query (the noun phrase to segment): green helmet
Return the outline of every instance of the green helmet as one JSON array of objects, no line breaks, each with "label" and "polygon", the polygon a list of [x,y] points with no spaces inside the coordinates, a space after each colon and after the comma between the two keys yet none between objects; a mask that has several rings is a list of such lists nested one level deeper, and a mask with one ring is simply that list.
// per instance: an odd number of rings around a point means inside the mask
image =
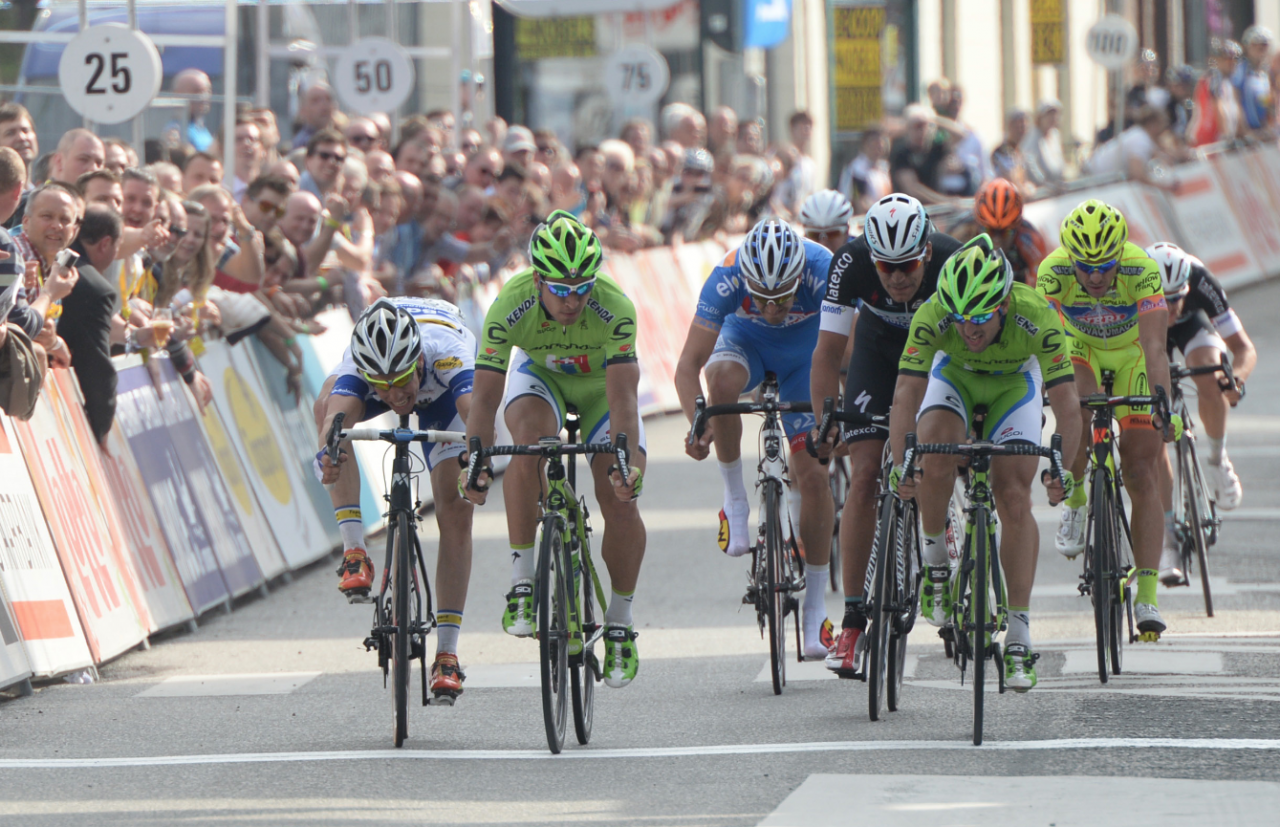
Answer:
[{"label": "green helmet", "polygon": [[1094,266],[1120,258],[1128,238],[1127,221],[1117,209],[1099,200],[1091,199],[1081,203],[1063,220],[1060,230],[1060,243],[1073,260]]},{"label": "green helmet", "polygon": [[1002,251],[995,247],[987,234],[981,234],[965,244],[946,261],[938,277],[937,297],[943,308],[949,313],[967,316],[995,311],[1010,293],[1013,281],[1012,270]]},{"label": "green helmet", "polygon": [[545,278],[556,279],[596,277],[602,258],[602,248],[598,238],[591,230],[569,212],[557,210],[550,214],[545,222],[535,230],[530,241],[529,256],[535,270]]}]

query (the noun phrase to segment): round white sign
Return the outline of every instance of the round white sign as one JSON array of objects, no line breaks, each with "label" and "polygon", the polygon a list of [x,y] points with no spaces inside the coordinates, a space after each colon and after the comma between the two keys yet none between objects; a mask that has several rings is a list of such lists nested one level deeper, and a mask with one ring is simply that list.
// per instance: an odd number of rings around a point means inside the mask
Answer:
[{"label": "round white sign", "polygon": [[615,104],[647,105],[658,101],[668,88],[670,73],[666,59],[658,52],[646,46],[630,45],[609,56],[604,73],[604,84]]},{"label": "round white sign", "polygon": [[357,40],[341,51],[338,59],[334,86],[343,103],[358,114],[389,113],[399,108],[408,98],[415,85],[413,62],[399,45],[385,38],[369,37]]},{"label": "round white sign", "polygon": [[163,77],[161,58],[150,38],[144,33],[132,30],[120,24],[102,24],[83,30],[66,46],[60,59],[58,74],[61,90],[70,106],[88,120],[105,124],[122,123],[143,112],[159,91]]},{"label": "round white sign", "polygon": [[1086,50],[1092,60],[1107,69],[1114,71],[1122,69],[1131,62],[1137,52],[1139,43],[1137,30],[1127,19],[1119,15],[1106,14],[1087,33]]}]

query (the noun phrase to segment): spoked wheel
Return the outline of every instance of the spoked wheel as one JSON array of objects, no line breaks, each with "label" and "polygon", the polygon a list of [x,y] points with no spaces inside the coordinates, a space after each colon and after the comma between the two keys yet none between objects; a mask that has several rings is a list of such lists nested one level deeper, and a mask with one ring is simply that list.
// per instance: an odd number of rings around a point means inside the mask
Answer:
[{"label": "spoked wheel", "polygon": [[895,566],[892,550],[896,548],[898,539],[895,498],[891,496],[884,496],[881,504],[879,524],[871,563],[875,566],[870,598],[868,627],[869,645],[866,672],[868,691],[868,711],[870,720],[878,721],[884,706],[889,654],[893,623],[892,611],[893,597],[891,593]]},{"label": "spoked wheel", "polygon": [[1112,487],[1104,470],[1097,470],[1094,475],[1090,518],[1089,516],[1091,534],[1086,549],[1091,569],[1090,591],[1095,617],[1096,647],[1098,674],[1101,683],[1107,683],[1109,674],[1108,663],[1109,648],[1111,644],[1112,602],[1110,570],[1117,555],[1115,548],[1115,505]]},{"label": "spoked wheel", "polygon": [[393,624],[395,628],[393,646],[393,677],[395,704],[394,742],[396,747],[401,747],[408,736],[408,702],[411,676],[410,663],[412,624],[410,613],[410,593],[412,557],[410,551],[409,515],[402,513],[397,516],[394,528],[394,549],[392,583],[393,597]]},{"label": "spoked wheel", "polygon": [[982,745],[984,722],[984,696],[985,666],[987,659],[987,632],[989,588],[989,553],[988,514],[985,508],[979,506],[974,514],[975,568],[973,572],[971,610],[968,620],[972,626],[972,653],[974,702],[973,713],[973,745]]},{"label": "spoked wheel", "polygon": [[1112,560],[1111,574],[1109,578],[1110,614],[1108,626],[1111,674],[1120,675],[1122,671],[1124,645],[1131,637],[1131,624],[1134,588],[1128,580],[1131,573],[1132,549],[1131,533],[1124,512],[1119,511],[1120,519],[1115,532],[1115,554]]},{"label": "spoked wheel", "polygon": [[785,644],[786,592],[780,588],[787,582],[781,577],[784,568],[783,555],[788,552],[783,547],[780,510],[780,495],[777,482],[767,482],[766,499],[765,584],[761,584],[765,592],[765,602],[770,645],[772,683],[774,694],[780,695],[785,684]]},{"label": "spoked wheel", "polygon": [[1207,554],[1207,549],[1213,529],[1213,515],[1201,467],[1193,445],[1185,438],[1178,444],[1179,466],[1185,480],[1184,484],[1186,520],[1190,536],[1184,540],[1184,556],[1189,563],[1193,554],[1200,574],[1207,616],[1214,617]]},{"label": "spoked wheel", "polygon": [[899,518],[900,551],[898,558],[898,570],[894,579],[893,602],[896,610],[892,617],[892,634],[888,651],[888,677],[886,699],[889,711],[897,711],[900,703],[907,653],[907,641],[914,623],[921,571],[918,560],[920,546],[915,507],[911,502],[901,508]]},{"label": "spoked wheel", "polygon": [[849,489],[849,469],[848,460],[843,457],[832,457],[829,480],[834,506],[834,516],[831,546],[829,586],[833,592],[841,592],[842,586],[840,541],[839,538],[843,509]]},{"label": "spoked wheel", "polygon": [[[592,731],[596,685],[600,678],[600,669],[594,653],[594,645],[587,647],[587,642],[596,627],[595,610],[590,571],[583,565],[583,570],[575,575],[581,586],[579,606],[579,627],[582,632],[583,647],[581,657],[570,670],[573,714],[575,734],[579,744],[585,745],[589,742]],[[587,559],[585,547],[580,558]]]},{"label": "spoked wheel", "polygon": [[564,540],[559,521],[553,516],[548,516],[543,523],[543,533],[539,556],[536,592],[537,632],[540,654],[540,672],[544,720],[548,746],[553,755],[560,753],[564,744],[568,718],[568,589],[566,579],[573,576],[566,572]]}]

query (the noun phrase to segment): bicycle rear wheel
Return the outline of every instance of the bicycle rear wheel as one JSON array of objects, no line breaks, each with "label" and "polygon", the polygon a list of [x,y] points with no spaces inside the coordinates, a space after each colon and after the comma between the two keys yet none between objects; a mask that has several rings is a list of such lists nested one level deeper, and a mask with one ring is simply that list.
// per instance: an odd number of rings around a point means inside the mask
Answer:
[{"label": "bicycle rear wheel", "polygon": [[544,518],[542,539],[538,562],[538,577],[536,586],[537,634],[539,642],[542,704],[547,742],[551,753],[559,754],[563,748],[568,721],[568,625],[566,573],[564,539],[559,520],[554,514]]},{"label": "bicycle rear wheel", "polygon": [[[1131,571],[1132,549],[1131,535],[1125,513],[1121,510],[1113,512],[1117,517],[1113,530],[1114,544],[1108,578],[1110,615],[1108,626],[1110,665],[1111,675],[1122,674],[1123,650],[1130,633],[1125,621],[1132,615],[1133,586],[1128,582]],[[1118,489],[1115,494],[1115,502],[1122,503]]]},{"label": "bicycle rear wheel", "polygon": [[840,527],[845,503],[849,487],[849,463],[845,457],[832,457],[829,480],[834,506],[834,516],[831,546],[829,586],[834,593],[842,590],[840,538]]},{"label": "bicycle rear wheel", "polygon": [[766,484],[765,502],[766,516],[766,568],[765,594],[767,621],[770,640],[771,674],[774,694],[780,695],[785,684],[785,630],[786,592],[782,590],[785,582],[781,575],[783,568],[783,555],[789,552],[783,547],[779,483],[769,480]]},{"label": "bicycle rear wheel", "polygon": [[408,735],[408,702],[411,676],[410,661],[412,622],[410,615],[410,596],[412,573],[411,539],[409,514],[401,512],[395,515],[393,529],[395,536],[392,582],[393,594],[393,619],[395,628],[393,648],[393,673],[395,716],[394,743],[396,747],[401,747]]},{"label": "bicycle rear wheel", "polygon": [[888,653],[893,625],[891,610],[893,603],[891,591],[896,566],[892,554],[897,545],[897,535],[895,497],[888,495],[882,497],[878,529],[872,554],[872,563],[875,567],[868,609],[869,623],[867,629],[869,644],[866,672],[868,691],[868,711],[870,720],[879,721],[885,700],[888,666]]},{"label": "bicycle rear wheel", "polygon": [[1207,553],[1209,537],[1212,530],[1212,516],[1202,471],[1194,444],[1185,438],[1178,443],[1179,469],[1184,475],[1183,490],[1185,494],[1185,506],[1190,537],[1183,544],[1190,543],[1184,555],[1189,560],[1193,553],[1199,570],[1207,616],[1214,617]]},{"label": "bicycle rear wheel", "polygon": [[969,620],[972,626],[972,652],[974,701],[973,714],[973,745],[982,745],[984,724],[984,697],[985,667],[988,651],[986,626],[988,621],[990,539],[988,532],[988,514],[985,507],[980,504],[974,510],[973,535],[976,549]]},{"label": "bicycle rear wheel", "polygon": [[1113,494],[1114,490],[1104,469],[1095,469],[1092,481],[1093,490],[1091,500],[1090,527],[1092,533],[1086,551],[1090,568],[1090,593],[1094,611],[1097,664],[1100,683],[1108,682],[1108,649],[1110,645],[1111,601],[1109,573],[1115,553],[1112,547],[1115,536],[1113,524],[1115,518]]},{"label": "bicycle rear wheel", "polygon": [[[592,734],[595,691],[600,677],[600,670],[594,654],[594,645],[588,647],[587,642],[596,628],[594,599],[592,590],[593,578],[588,550],[584,543],[579,555],[581,571],[573,573],[581,589],[578,604],[578,627],[582,635],[582,650],[580,659],[570,670],[572,701],[575,734],[579,744],[586,745]],[[579,587],[575,585],[575,593]]]},{"label": "bicycle rear wheel", "polygon": [[919,529],[915,501],[902,504],[898,510],[899,529],[899,540],[896,558],[898,566],[893,580],[892,601],[892,635],[888,655],[888,682],[886,698],[889,711],[897,711],[899,706],[905,670],[908,637],[914,624],[921,571],[918,561],[919,549]]}]

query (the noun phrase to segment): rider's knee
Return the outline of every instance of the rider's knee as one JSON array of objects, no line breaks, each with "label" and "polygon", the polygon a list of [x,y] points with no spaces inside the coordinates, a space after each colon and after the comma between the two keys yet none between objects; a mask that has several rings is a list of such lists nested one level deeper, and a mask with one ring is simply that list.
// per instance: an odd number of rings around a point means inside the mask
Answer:
[{"label": "rider's knee", "polygon": [[707,368],[706,375],[709,397],[717,402],[732,402],[737,400],[742,391],[742,367],[733,362],[718,362]]},{"label": "rider's knee", "polygon": [[1006,516],[1011,514],[1030,513],[1032,505],[1031,488],[1025,482],[1018,480],[1003,482],[992,480],[992,491],[998,510]]}]

